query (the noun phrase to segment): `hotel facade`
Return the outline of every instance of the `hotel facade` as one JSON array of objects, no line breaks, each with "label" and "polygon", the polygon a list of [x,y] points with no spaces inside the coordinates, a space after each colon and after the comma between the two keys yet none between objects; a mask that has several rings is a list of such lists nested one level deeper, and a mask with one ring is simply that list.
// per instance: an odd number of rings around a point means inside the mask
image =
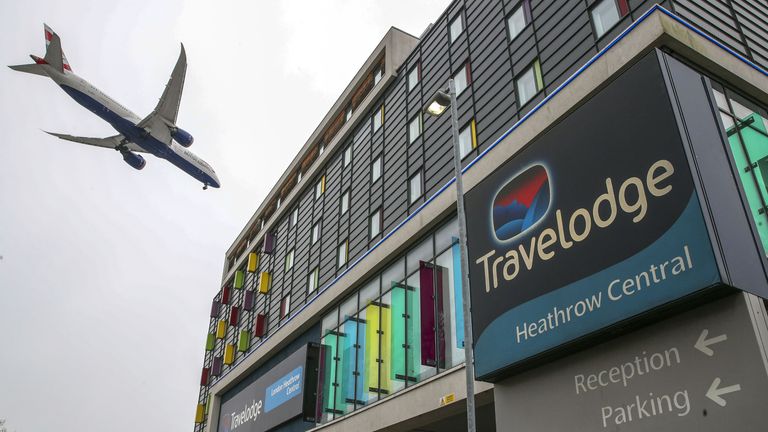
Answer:
[{"label": "hotel facade", "polygon": [[[766,251],[768,244],[768,124],[768,4],[754,0],[651,1],[623,0],[455,0],[418,38],[394,28],[387,32],[227,251],[221,285],[212,299],[194,431],[466,431],[465,344],[463,303],[450,114],[430,118],[423,108],[452,78],[457,89],[458,136],[466,196],[478,430],[757,430],[766,420],[758,406],[768,398],[768,335],[763,298],[768,294]],[[727,376],[716,362],[735,363],[743,376]],[[738,361],[717,353],[716,344],[731,344]],[[704,318],[720,317],[731,326],[726,334]]]}]

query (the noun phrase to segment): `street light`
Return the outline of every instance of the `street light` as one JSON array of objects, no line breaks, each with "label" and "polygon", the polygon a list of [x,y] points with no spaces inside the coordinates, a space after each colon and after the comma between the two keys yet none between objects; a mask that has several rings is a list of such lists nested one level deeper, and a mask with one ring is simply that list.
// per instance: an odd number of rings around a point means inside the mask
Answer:
[{"label": "street light", "polygon": [[457,207],[459,230],[459,238],[461,262],[462,287],[464,322],[464,336],[465,366],[467,401],[467,416],[468,432],[476,432],[474,386],[474,371],[472,347],[473,343],[468,271],[468,259],[463,185],[461,169],[461,160],[459,138],[457,105],[454,79],[448,79],[448,94],[441,90],[437,91],[433,97],[428,101],[424,109],[425,113],[437,117],[442,115],[449,106],[451,111],[455,182],[457,197]]}]

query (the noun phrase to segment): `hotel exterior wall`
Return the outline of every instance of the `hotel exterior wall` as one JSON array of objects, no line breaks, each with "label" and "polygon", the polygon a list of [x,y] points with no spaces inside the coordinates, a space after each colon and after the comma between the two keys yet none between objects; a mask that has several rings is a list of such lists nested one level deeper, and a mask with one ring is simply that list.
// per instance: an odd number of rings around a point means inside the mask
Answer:
[{"label": "hotel exterior wall", "polygon": [[[607,35],[595,41],[584,2],[556,2],[532,2],[534,21],[515,40],[509,41],[504,18],[515,5],[496,1],[454,2],[424,37],[384,93],[385,121],[382,129],[374,134],[364,120],[354,131],[348,144],[353,145],[353,160],[351,166],[343,167],[343,144],[324,167],[327,188],[321,200],[315,200],[313,186],[318,177],[307,182],[308,188],[298,194],[297,202],[288,204],[276,227],[278,244],[274,255],[261,254],[260,269],[271,270],[273,275],[271,296],[258,296],[254,313],[241,315],[239,328],[252,328],[255,312],[264,312],[268,317],[267,334],[280,338],[290,337],[286,327],[275,333],[284,322],[279,316],[280,300],[291,292],[291,313],[295,312],[310,300],[306,288],[307,275],[315,264],[320,268],[320,287],[325,286],[346,270],[335,267],[336,249],[340,240],[349,239],[349,261],[354,262],[381,238],[367,236],[367,218],[375,208],[383,208],[383,233],[389,232],[451,178],[448,118],[424,120],[424,132],[413,144],[407,144],[407,123],[433,91],[443,86],[449,75],[469,59],[472,72],[472,82],[459,101],[460,125],[474,117],[477,121],[478,146],[473,155],[487,149],[499,135],[510,127],[631,21],[650,6],[650,2],[632,2],[632,14]],[[538,55],[545,78],[545,90],[521,109],[514,100],[513,79],[520,70]],[[418,169],[424,169],[424,197],[411,204],[407,203],[406,183],[411,173]],[[446,26],[459,12],[466,18],[467,30],[453,44],[448,41]],[[209,367],[226,342],[237,343],[238,327],[230,326],[224,339],[217,343],[214,350],[206,353],[204,367]],[[379,153],[384,155],[383,178],[370,185],[370,163]],[[409,91],[406,82],[407,71],[421,61],[422,79],[417,88]],[[338,213],[338,199],[345,188],[349,188],[354,206],[344,217]],[[360,282],[359,277],[369,273],[355,269],[336,284],[348,288]],[[323,232],[320,243],[312,246],[309,241],[312,224],[322,218]],[[294,271],[287,273],[283,271],[284,255],[293,248],[295,255]],[[232,368],[249,359],[251,351],[259,358],[268,353],[252,347],[248,352],[238,355]],[[370,255],[365,261],[369,269],[383,264],[392,255],[376,254],[381,261],[371,262]],[[215,379],[201,388],[200,403],[205,403],[209,391],[218,383]],[[290,227],[290,209],[299,204],[299,224]],[[220,314],[211,319],[211,333],[219,319],[225,319],[230,307],[222,307]],[[423,211],[413,220],[428,225],[436,222]],[[253,289],[259,273],[246,276],[244,289]],[[448,190],[433,202],[449,203],[454,200]],[[450,205],[432,213],[437,220],[451,210]],[[233,290],[233,304],[242,301],[241,291]],[[487,157],[475,163],[482,167],[490,161]],[[323,299],[322,303],[328,305],[338,294],[333,294],[331,299]],[[582,42],[572,46],[581,34],[586,35]],[[303,319],[318,320],[320,315],[313,314]],[[402,239],[403,243],[391,249],[403,248],[409,239]],[[342,293],[347,289],[337,288],[330,291]],[[520,144],[511,144],[508,148],[515,149]]]}]

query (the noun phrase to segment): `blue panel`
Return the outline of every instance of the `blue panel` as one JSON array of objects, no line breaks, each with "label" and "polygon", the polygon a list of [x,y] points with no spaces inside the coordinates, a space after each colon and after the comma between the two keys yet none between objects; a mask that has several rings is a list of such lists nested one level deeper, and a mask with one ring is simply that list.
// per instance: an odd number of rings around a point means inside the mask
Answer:
[{"label": "blue panel", "polygon": [[461,265],[460,246],[457,238],[454,238],[452,247],[453,269],[453,275],[455,318],[456,343],[457,348],[462,349],[464,348],[464,325],[463,302],[462,284]]}]

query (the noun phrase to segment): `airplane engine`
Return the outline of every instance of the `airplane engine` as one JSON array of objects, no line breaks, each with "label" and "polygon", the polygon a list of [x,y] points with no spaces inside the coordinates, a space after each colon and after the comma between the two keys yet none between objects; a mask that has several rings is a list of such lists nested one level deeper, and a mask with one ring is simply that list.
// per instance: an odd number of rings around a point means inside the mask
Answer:
[{"label": "airplane engine", "polygon": [[140,170],[144,168],[146,164],[146,160],[140,155],[127,150],[121,152],[124,161],[129,165],[135,169]]},{"label": "airplane engine", "polygon": [[193,136],[184,130],[180,128],[176,128],[171,130],[171,135],[174,140],[181,145],[186,148],[191,146],[194,140]]}]

